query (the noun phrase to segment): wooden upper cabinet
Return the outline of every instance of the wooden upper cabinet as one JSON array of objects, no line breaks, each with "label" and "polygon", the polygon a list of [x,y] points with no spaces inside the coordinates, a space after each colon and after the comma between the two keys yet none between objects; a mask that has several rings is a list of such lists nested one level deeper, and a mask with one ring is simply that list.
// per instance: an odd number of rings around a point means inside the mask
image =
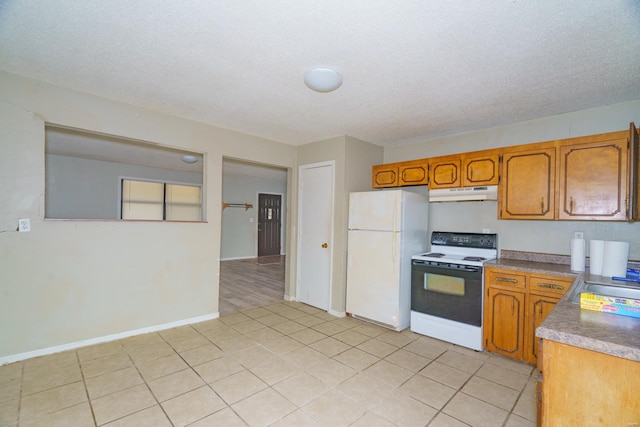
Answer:
[{"label": "wooden upper cabinet", "polygon": [[511,151],[503,154],[502,169],[502,184],[500,188],[499,205],[499,219],[554,219],[555,211],[555,194],[556,150],[554,146],[540,146],[536,148],[530,146],[528,150],[518,151]]},{"label": "wooden upper cabinet", "polygon": [[461,170],[461,160],[460,156],[448,156],[429,159],[429,188],[431,189],[460,187],[462,181],[460,172]]},{"label": "wooden upper cabinet", "polygon": [[428,163],[427,159],[422,159],[424,160],[411,161],[400,163],[399,168],[399,186],[420,185],[426,185],[428,182]]},{"label": "wooden upper cabinet", "polygon": [[579,220],[640,221],[640,133],[632,122],[629,131],[623,131],[552,141],[415,160],[372,166],[372,188],[381,188],[426,185],[431,189],[438,189],[498,185],[498,219],[546,220]]},{"label": "wooden upper cabinet", "polygon": [[624,220],[628,218],[628,142],[627,137],[614,140],[579,143],[560,144],[560,169],[558,211],[557,219],[566,220]]},{"label": "wooden upper cabinet", "polygon": [[462,186],[466,187],[492,185],[497,185],[499,181],[499,153],[468,157],[463,154],[462,161],[462,169],[463,173],[462,178]]},{"label": "wooden upper cabinet", "polygon": [[398,187],[399,183],[399,166],[396,162],[392,164],[388,164],[374,165],[372,168],[372,187],[375,188]]}]

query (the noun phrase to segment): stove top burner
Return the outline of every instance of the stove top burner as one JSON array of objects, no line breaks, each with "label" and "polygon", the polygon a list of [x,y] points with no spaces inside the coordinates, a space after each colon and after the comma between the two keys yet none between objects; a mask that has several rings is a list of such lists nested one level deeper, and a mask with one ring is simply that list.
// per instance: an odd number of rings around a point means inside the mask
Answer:
[{"label": "stove top burner", "polygon": [[431,252],[433,253],[428,253],[424,254],[425,257],[440,258],[444,257],[444,255],[443,253]]},{"label": "stove top burner", "polygon": [[473,256],[467,256],[463,258],[463,260],[470,261],[483,261],[487,259],[483,257]]}]

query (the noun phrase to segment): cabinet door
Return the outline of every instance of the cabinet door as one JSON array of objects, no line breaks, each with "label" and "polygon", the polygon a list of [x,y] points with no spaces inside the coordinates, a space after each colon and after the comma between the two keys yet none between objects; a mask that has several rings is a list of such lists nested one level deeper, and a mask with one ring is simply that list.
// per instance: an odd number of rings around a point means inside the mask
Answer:
[{"label": "cabinet door", "polygon": [[640,220],[640,181],[639,177],[640,159],[640,130],[636,128],[635,123],[630,123],[630,140],[629,145],[630,149],[629,153],[630,157],[630,181],[630,219],[636,221]]},{"label": "cabinet door", "polygon": [[379,165],[374,165],[372,168],[372,187],[377,188],[394,187],[398,186],[399,181],[398,177],[398,170],[399,172],[398,164],[383,164]]},{"label": "cabinet door", "polygon": [[461,162],[459,157],[451,158],[435,159],[429,162],[429,186],[431,189],[444,188],[451,188],[460,187],[461,183],[460,168]]},{"label": "cabinet door", "polygon": [[525,329],[524,334],[525,339],[524,352],[524,360],[532,364],[537,364],[539,342],[535,335],[535,330],[543,321],[556,305],[560,298],[533,294],[529,294],[528,298]]},{"label": "cabinet door", "polygon": [[508,357],[520,360],[523,355],[524,300],[525,298],[524,293],[501,289],[489,288],[487,292],[487,302],[485,306],[485,322],[484,326],[485,346],[488,351],[498,353]]},{"label": "cabinet door", "polygon": [[426,185],[428,182],[428,164],[426,158],[425,160],[417,161],[404,162],[399,165],[399,186],[418,185]]},{"label": "cabinet door", "polygon": [[497,185],[499,180],[499,154],[470,158],[463,158],[462,163],[462,172],[463,170],[462,183],[462,187],[470,186]]},{"label": "cabinet door", "polygon": [[549,147],[520,152],[507,153],[503,155],[502,170],[503,182],[501,188],[499,200],[500,219],[554,219],[555,209],[555,147]]},{"label": "cabinet door", "polygon": [[626,139],[571,145],[564,145],[560,147],[560,178],[558,211],[558,219],[577,220],[627,220],[628,144]]},{"label": "cabinet door", "polygon": [[545,379],[542,386],[543,397],[540,424],[545,427],[568,426],[631,426],[638,425],[640,418],[640,400],[638,396],[637,380],[640,376],[640,365],[638,361],[589,350],[545,339],[544,344],[543,374]]}]

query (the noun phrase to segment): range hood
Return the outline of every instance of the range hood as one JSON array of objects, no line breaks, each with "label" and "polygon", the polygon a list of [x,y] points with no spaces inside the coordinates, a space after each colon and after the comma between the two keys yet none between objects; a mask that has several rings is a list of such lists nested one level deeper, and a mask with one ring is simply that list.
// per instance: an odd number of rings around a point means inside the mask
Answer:
[{"label": "range hood", "polygon": [[497,190],[497,185],[489,186],[467,187],[461,188],[439,189],[429,190],[429,202],[448,202],[471,201],[478,201],[497,200],[498,191]]}]

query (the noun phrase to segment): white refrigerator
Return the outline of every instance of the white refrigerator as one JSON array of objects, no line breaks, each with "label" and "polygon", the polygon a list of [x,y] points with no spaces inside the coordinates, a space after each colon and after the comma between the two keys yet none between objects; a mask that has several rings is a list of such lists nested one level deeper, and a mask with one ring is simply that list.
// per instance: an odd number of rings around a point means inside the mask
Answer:
[{"label": "white refrigerator", "polygon": [[411,256],[425,252],[428,247],[428,196],[401,190],[384,190],[382,191],[356,192],[350,194],[349,207],[347,278],[346,295],[346,311],[353,316],[399,331],[409,327],[410,317],[411,277]]}]

